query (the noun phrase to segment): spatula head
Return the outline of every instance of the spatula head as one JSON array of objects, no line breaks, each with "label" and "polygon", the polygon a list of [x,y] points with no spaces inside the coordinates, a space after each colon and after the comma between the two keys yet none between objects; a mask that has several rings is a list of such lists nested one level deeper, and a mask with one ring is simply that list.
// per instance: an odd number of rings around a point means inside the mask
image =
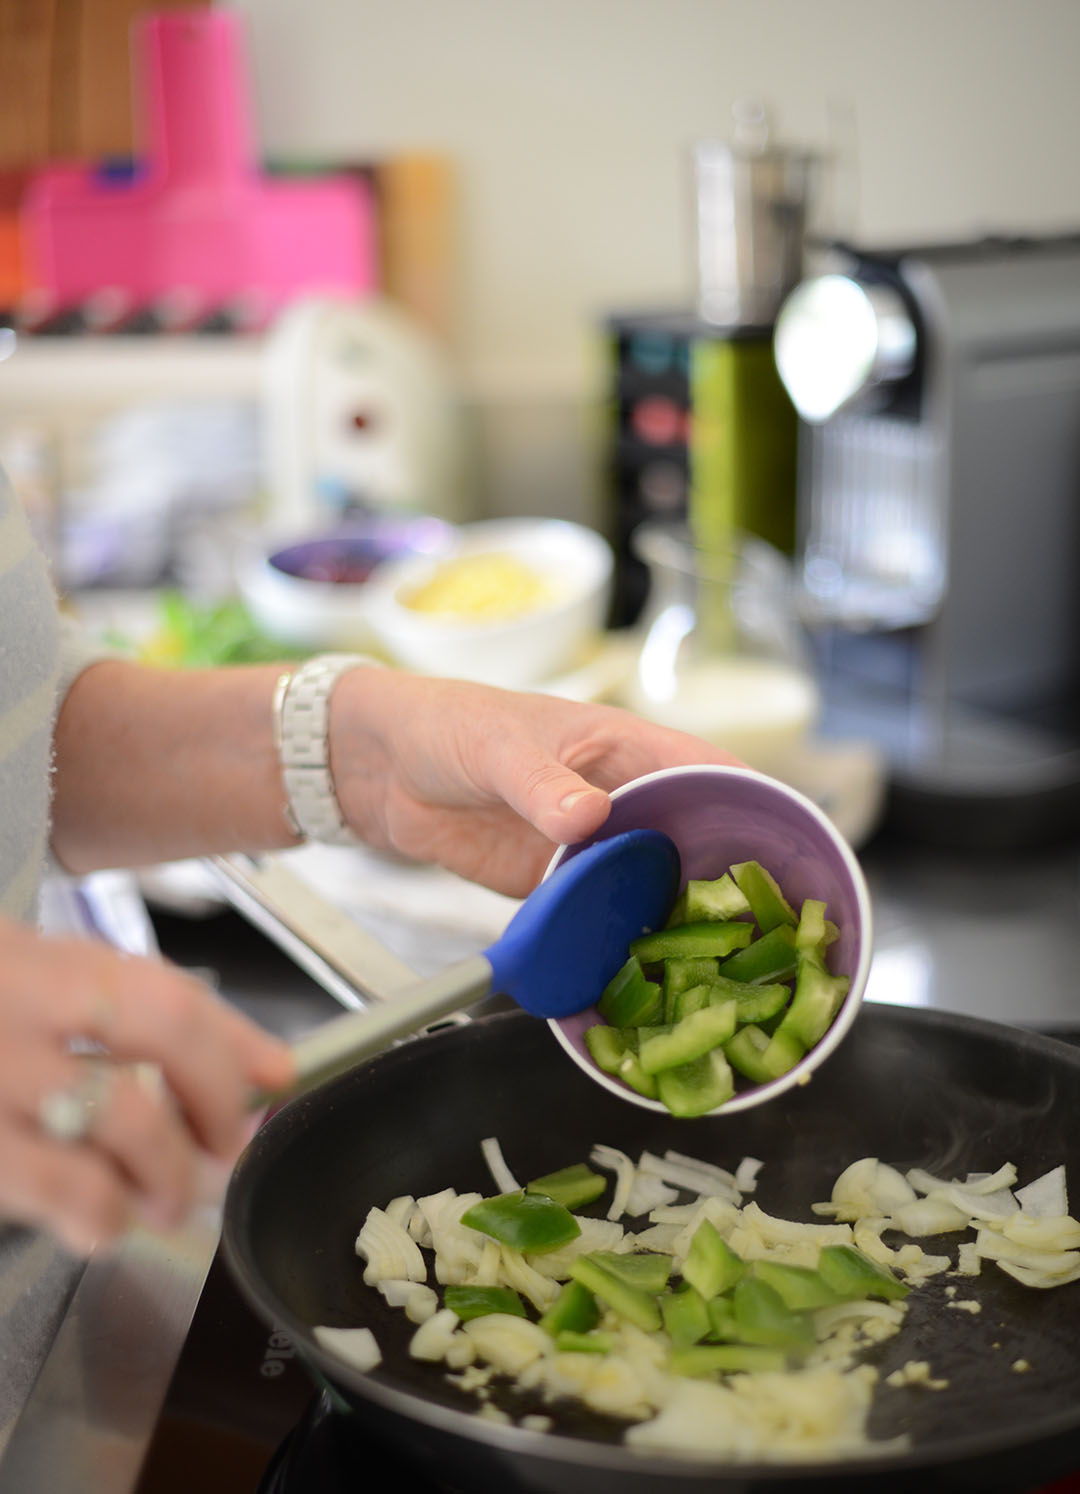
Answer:
[{"label": "spatula head", "polygon": [[674,903],[681,880],[679,853],[672,839],[659,831],[644,829],[625,832],[600,842],[575,855],[530,894],[495,945],[484,952],[493,969],[492,990],[507,994],[526,1010],[542,1018],[563,1018],[595,1003],[603,989],[626,960],[630,941],[663,925]]}]

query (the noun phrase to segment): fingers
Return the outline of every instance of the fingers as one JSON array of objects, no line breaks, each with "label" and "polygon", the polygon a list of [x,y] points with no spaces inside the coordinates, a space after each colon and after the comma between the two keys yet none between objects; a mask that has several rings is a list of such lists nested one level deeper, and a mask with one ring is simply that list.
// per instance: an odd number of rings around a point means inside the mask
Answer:
[{"label": "fingers", "polygon": [[65,1148],[3,1119],[0,1123],[0,1202],[5,1213],[25,1223],[48,1230],[77,1255],[88,1255],[96,1245],[114,1240],[135,1222],[136,1208],[127,1187],[106,1158],[87,1146]]},{"label": "fingers", "polygon": [[[290,1084],[294,1064],[287,1048],[253,1026],[199,983],[159,961],[124,958],[107,947],[84,941],[49,940],[0,920],[0,1213],[48,1228],[76,1252],[113,1238],[138,1219],[160,1228],[178,1224],[192,1201],[203,1151],[231,1162],[249,1134],[248,1098],[253,1089],[277,1090]],[[77,1056],[71,1043],[89,1037],[107,1050],[107,1058]],[[148,1069],[162,1082],[148,1086],[142,1075]]]},{"label": "fingers", "polygon": [[159,1065],[197,1143],[218,1156],[230,1158],[243,1143],[247,1095],[254,1089],[276,1090],[289,1084],[293,1065],[286,1046],[255,1028],[197,981],[161,961],[121,957],[106,947],[78,941],[42,941],[49,970],[39,974],[39,983],[51,976],[55,987],[63,983],[59,999],[42,1004],[41,1019],[57,1040],[85,1036],[103,1044],[115,1058],[150,1061]]}]

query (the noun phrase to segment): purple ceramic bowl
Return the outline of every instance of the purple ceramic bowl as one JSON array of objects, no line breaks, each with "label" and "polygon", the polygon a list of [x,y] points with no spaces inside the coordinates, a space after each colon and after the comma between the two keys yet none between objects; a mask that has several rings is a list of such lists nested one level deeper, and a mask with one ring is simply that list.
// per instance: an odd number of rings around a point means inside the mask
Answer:
[{"label": "purple ceramic bowl", "polygon": [[[825,900],[828,917],[838,926],[839,936],[828,951],[831,971],[848,975],[851,984],[843,1005],[825,1037],[789,1072],[767,1084],[740,1090],[716,1113],[729,1114],[769,1100],[795,1085],[806,1083],[814,1069],[837,1047],[858,1013],[869,973],[872,939],[872,911],[865,879],[853,851],[826,815],[808,798],[776,780],[748,769],[711,765],[667,768],[630,782],[613,792],[610,818],[592,840],[558,848],[545,875],[593,842],[635,828],[653,828],[671,836],[681,855],[683,880],[716,878],[738,861],[756,859],[773,874],[796,909],[806,897]],[[628,1101],[667,1115],[661,1101],[648,1099],[595,1066],[583,1041],[586,1028],[602,1020],[594,1007],[549,1024],[566,1051],[598,1082]]]}]

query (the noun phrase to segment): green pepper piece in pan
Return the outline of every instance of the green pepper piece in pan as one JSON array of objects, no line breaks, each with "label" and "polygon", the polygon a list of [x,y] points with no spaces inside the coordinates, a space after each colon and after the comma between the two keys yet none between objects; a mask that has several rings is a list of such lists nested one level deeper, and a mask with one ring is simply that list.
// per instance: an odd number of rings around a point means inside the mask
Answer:
[{"label": "green pepper piece in pan", "polygon": [[684,1279],[707,1301],[729,1291],[743,1276],[747,1268],[745,1262],[734,1252],[709,1220],[703,1220],[693,1235],[682,1272]]},{"label": "green pepper piece in pan", "polygon": [[562,1205],[543,1195],[520,1191],[482,1200],[467,1210],[461,1217],[461,1223],[487,1235],[498,1242],[521,1252],[542,1253],[556,1249],[580,1235],[580,1226],[571,1213]]},{"label": "green pepper piece in pan", "polygon": [[815,1342],[814,1328],[808,1314],[793,1312],[774,1289],[763,1281],[751,1276],[744,1276],[735,1286],[732,1299],[740,1342],[790,1350],[808,1350]]},{"label": "green pepper piece in pan", "polygon": [[524,1306],[517,1292],[509,1288],[490,1286],[458,1285],[446,1287],[444,1291],[444,1306],[454,1311],[462,1322],[493,1313],[497,1313],[523,1317],[527,1316]]},{"label": "green pepper piece in pan", "polygon": [[631,952],[644,966],[672,958],[723,957],[748,945],[753,937],[754,929],[752,923],[739,921],[723,922],[698,922],[648,933],[633,941],[630,947]]},{"label": "green pepper piece in pan", "polygon": [[585,1333],[594,1328],[599,1319],[599,1309],[591,1292],[578,1281],[570,1280],[562,1288],[558,1296],[539,1320],[539,1325],[552,1336],[557,1338],[562,1332]]},{"label": "green pepper piece in pan", "polygon": [[578,1332],[570,1330],[563,1330],[556,1335],[556,1350],[561,1353],[586,1353],[603,1354],[611,1352],[616,1346],[614,1334],[601,1332]]},{"label": "green pepper piece in pan", "polygon": [[821,1307],[833,1305],[842,1300],[818,1271],[805,1267],[765,1260],[754,1262],[753,1275],[773,1288],[780,1296],[787,1307],[794,1311],[814,1310]]},{"label": "green pepper piece in pan", "polygon": [[635,1252],[621,1253],[605,1251],[593,1251],[586,1258],[600,1266],[621,1282],[653,1294],[659,1294],[666,1287],[672,1264],[672,1257],[654,1252]]},{"label": "green pepper piece in pan", "polygon": [[725,1344],[711,1345],[700,1344],[673,1350],[669,1356],[668,1367],[672,1374],[685,1377],[699,1377],[723,1373],[783,1370],[786,1365],[786,1355],[779,1349],[738,1344]]},{"label": "green pepper piece in pan", "polygon": [[637,958],[631,955],[604,989],[597,1003],[598,1010],[608,1023],[615,1027],[639,1026],[657,1020],[663,1011],[663,999],[660,985],[647,979]]},{"label": "green pepper piece in pan", "polygon": [[582,1162],[532,1180],[526,1184],[526,1193],[545,1195],[570,1210],[582,1207],[600,1197],[607,1187],[607,1179]]},{"label": "green pepper piece in pan", "polygon": [[859,1300],[870,1297],[878,1297],[888,1300],[905,1298],[909,1292],[909,1287],[853,1247],[844,1245],[823,1247],[819,1253],[818,1272],[829,1287],[843,1300]]},{"label": "green pepper piece in pan", "polygon": [[678,1348],[687,1347],[701,1340],[710,1330],[710,1320],[708,1310],[702,1296],[691,1287],[677,1292],[666,1293],[658,1299],[664,1328],[672,1342]]},{"label": "green pepper piece in pan", "polygon": [[774,877],[757,861],[751,860],[731,866],[731,873],[738,887],[747,900],[755,921],[763,935],[779,925],[788,924],[794,927],[798,921],[795,911],[785,897]]},{"label": "green pepper piece in pan", "polygon": [[662,1325],[660,1310],[653,1295],[637,1287],[620,1280],[587,1256],[579,1256],[571,1264],[571,1276],[618,1314],[647,1332],[658,1331]]},{"label": "green pepper piece in pan", "polygon": [[796,930],[790,924],[781,924],[721,962],[718,973],[729,978],[753,984],[764,984],[786,980],[796,972],[795,951]]}]

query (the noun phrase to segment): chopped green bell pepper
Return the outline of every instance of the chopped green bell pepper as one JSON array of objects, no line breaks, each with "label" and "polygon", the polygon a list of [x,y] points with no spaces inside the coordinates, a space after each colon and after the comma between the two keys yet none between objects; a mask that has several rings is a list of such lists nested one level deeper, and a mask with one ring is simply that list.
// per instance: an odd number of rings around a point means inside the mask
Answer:
[{"label": "chopped green bell pepper", "polygon": [[594,1251],[584,1257],[599,1265],[619,1281],[653,1294],[662,1293],[667,1283],[671,1268],[671,1257],[653,1252],[624,1252]]},{"label": "chopped green bell pepper", "polygon": [[787,1307],[794,1311],[812,1310],[837,1303],[841,1299],[817,1271],[805,1267],[763,1260],[754,1263],[753,1275],[771,1287],[777,1292]]},{"label": "chopped green bell pepper", "polygon": [[607,1179],[582,1162],[532,1180],[526,1184],[525,1193],[543,1195],[571,1210],[584,1206],[600,1197],[607,1187]]},{"label": "chopped green bell pepper", "polygon": [[710,1005],[710,984],[701,984],[686,988],[675,994],[667,1020],[669,1025],[674,1025],[690,1015]]},{"label": "chopped green bell pepper", "polygon": [[678,1292],[666,1293],[658,1299],[664,1328],[675,1347],[686,1347],[698,1342],[709,1333],[711,1325],[708,1309],[704,1300],[692,1286]]},{"label": "chopped green bell pepper", "polygon": [[755,1024],[749,1023],[739,1029],[724,1046],[725,1055],[732,1066],[753,1084],[765,1084],[789,1071],[804,1055],[805,1049],[795,1036],[782,1030],[783,1023],[771,1037]]},{"label": "chopped green bell pepper", "polygon": [[792,1311],[773,1287],[754,1276],[744,1276],[735,1286],[732,1298],[736,1326],[740,1342],[791,1350],[808,1350],[816,1342],[813,1325],[808,1315]]},{"label": "chopped green bell pepper", "polygon": [[586,1333],[594,1327],[599,1320],[599,1309],[591,1292],[578,1281],[570,1280],[563,1286],[555,1300],[539,1319],[539,1325],[554,1338],[563,1332]]},{"label": "chopped green bell pepper", "polygon": [[706,1302],[731,1289],[746,1273],[746,1264],[728,1245],[714,1225],[707,1219],[700,1223],[693,1236],[681,1274]]},{"label": "chopped green bell pepper", "polygon": [[717,1047],[687,1063],[660,1072],[656,1077],[657,1095],[672,1114],[680,1118],[691,1118],[702,1115],[723,1105],[734,1093],[734,1077],[721,1048]]},{"label": "chopped green bell pepper", "polygon": [[524,1306],[518,1293],[510,1288],[489,1286],[456,1285],[446,1287],[444,1291],[444,1306],[455,1312],[460,1320],[464,1322],[481,1316],[497,1313],[523,1317],[527,1316]]},{"label": "chopped green bell pepper", "polygon": [[603,1354],[611,1352],[615,1347],[615,1336],[609,1333],[599,1332],[578,1332],[570,1330],[564,1330],[555,1336],[556,1350],[561,1353],[582,1353]]},{"label": "chopped green bell pepper", "polygon": [[731,874],[747,901],[755,921],[763,935],[778,926],[786,924],[794,927],[798,921],[797,915],[785,897],[774,877],[757,861],[751,860],[731,866]]},{"label": "chopped green bell pepper", "polygon": [[750,904],[730,874],[726,873],[715,880],[690,879],[680,894],[668,919],[667,927],[703,921],[725,921],[734,919],[750,911]]},{"label": "chopped green bell pepper", "polygon": [[668,958],[663,964],[664,1022],[673,1022],[680,1013],[676,1009],[680,993],[702,984],[707,984],[716,978],[718,970],[718,960],[714,957],[695,957],[691,958]]},{"label": "chopped green bell pepper", "polygon": [[786,1356],[780,1349],[737,1344],[699,1345],[673,1349],[668,1358],[668,1368],[671,1374],[686,1377],[698,1377],[745,1372],[783,1370],[787,1364]]},{"label": "chopped green bell pepper", "polygon": [[879,1266],[851,1245],[822,1246],[818,1261],[818,1273],[841,1300],[855,1300],[876,1297],[888,1300],[900,1300],[908,1295],[910,1288],[884,1268]]},{"label": "chopped green bell pepper", "polygon": [[482,1200],[467,1210],[461,1217],[461,1223],[487,1235],[499,1243],[522,1252],[539,1254],[556,1249],[580,1235],[580,1225],[564,1206],[541,1194],[530,1194],[520,1191]]},{"label": "chopped green bell pepper", "polygon": [[739,1026],[749,1023],[762,1023],[779,1014],[791,999],[791,989],[783,983],[754,984],[718,974],[710,987],[710,1001],[715,1005],[727,1000],[734,1000],[736,1004],[736,1019]]},{"label": "chopped green bell pepper", "polygon": [[795,950],[796,930],[791,924],[781,924],[740,949],[720,964],[719,973],[729,978],[753,984],[763,984],[786,980],[794,974],[796,969]]},{"label": "chopped green bell pepper", "polygon": [[663,1010],[663,997],[660,985],[648,980],[638,959],[632,954],[604,989],[597,1003],[598,1010],[609,1024],[618,1028],[642,1025],[658,1020]]},{"label": "chopped green bell pepper", "polygon": [[632,942],[630,951],[644,966],[673,958],[720,957],[730,955],[732,951],[745,948],[750,942],[754,932],[753,925],[748,922],[714,922],[700,921],[645,934]]},{"label": "chopped green bell pepper", "polygon": [[654,1036],[642,1037],[639,1054],[641,1066],[646,1073],[657,1074],[686,1063],[705,1054],[730,1038],[735,1031],[736,1007],[734,1001],[719,1005],[708,1005],[684,1017],[667,1031],[660,1031]]},{"label": "chopped green bell pepper", "polygon": [[729,1295],[718,1295],[708,1300],[707,1307],[709,1322],[709,1330],[706,1336],[709,1342],[721,1341],[726,1342],[737,1341],[740,1336],[735,1322],[734,1309]]},{"label": "chopped green bell pepper", "polygon": [[570,1269],[572,1279],[578,1281],[597,1298],[618,1314],[647,1332],[657,1331],[662,1325],[660,1310],[653,1295],[614,1276],[602,1266],[587,1256],[580,1256],[572,1262]]},{"label": "chopped green bell pepper", "polygon": [[642,1070],[636,1051],[637,1029],[621,1029],[597,1023],[585,1031],[585,1041],[593,1060],[601,1070],[618,1078],[646,1097],[655,1098],[657,1094],[656,1079]]}]

